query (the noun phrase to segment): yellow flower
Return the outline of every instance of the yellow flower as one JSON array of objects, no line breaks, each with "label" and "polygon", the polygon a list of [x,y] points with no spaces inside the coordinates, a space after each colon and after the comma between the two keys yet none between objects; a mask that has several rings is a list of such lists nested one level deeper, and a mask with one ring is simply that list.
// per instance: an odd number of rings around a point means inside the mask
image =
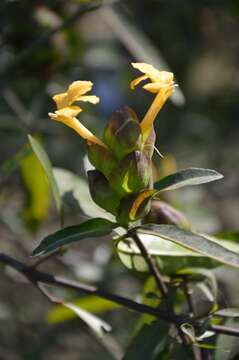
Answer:
[{"label": "yellow flower", "polygon": [[144,63],[132,63],[132,66],[145,74],[135,79],[131,82],[130,87],[133,90],[141,81],[149,79],[151,82],[144,85],[143,88],[149,92],[157,94],[153,102],[141,123],[141,128],[144,140],[146,140],[150,133],[152,129],[153,123],[158,113],[170,95],[173,93],[175,86],[173,73],[165,71],[160,71],[154,68],[152,65]]},{"label": "yellow flower", "polygon": [[73,104],[77,101],[89,102],[93,104],[97,104],[99,102],[99,98],[94,95],[84,95],[92,89],[93,83],[89,81],[74,81],[68,88],[66,92],[54,95],[52,99],[56,102],[57,110],[53,113],[48,113],[49,117],[53,120],[59,121],[72,128],[83,138],[90,142],[106,147],[104,143],[94,135],[82,124],[79,121],[76,117],[82,110],[80,106]]}]

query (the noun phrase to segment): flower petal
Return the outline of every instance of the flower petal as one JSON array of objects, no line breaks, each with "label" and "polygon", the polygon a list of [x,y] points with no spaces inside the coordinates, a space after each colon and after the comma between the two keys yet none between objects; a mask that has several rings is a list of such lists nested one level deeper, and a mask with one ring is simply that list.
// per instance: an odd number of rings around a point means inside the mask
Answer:
[{"label": "flower petal", "polygon": [[154,75],[159,73],[160,72],[151,65],[146,63],[131,63],[132,66],[136,69],[137,69],[143,73],[147,74],[148,75]]},{"label": "flower petal", "polygon": [[89,102],[93,104],[97,104],[100,100],[99,97],[98,97],[94,95],[91,95],[87,96],[82,96],[77,100],[85,102]]},{"label": "flower petal", "polygon": [[76,116],[83,110],[78,106],[70,106],[56,111],[55,113],[59,118],[71,118]]},{"label": "flower petal", "polygon": [[142,87],[146,90],[152,93],[157,93],[162,89],[168,90],[173,92],[174,86],[173,84],[166,84],[159,81],[158,82],[154,82],[146,84]]},{"label": "flower petal", "polygon": [[70,127],[76,131],[80,136],[89,142],[97,144],[106,148],[108,147],[99,139],[92,133],[82,124],[80,122],[75,116],[80,112],[83,110],[80,107],[76,106],[70,106],[59,110],[58,110],[54,113],[48,113],[49,117],[53,120],[59,121]]},{"label": "flower petal", "polygon": [[68,102],[67,93],[61,93],[59,94],[58,94],[52,97],[52,98],[55,102],[58,110],[63,108],[67,106],[68,104]]},{"label": "flower petal", "polygon": [[147,75],[143,75],[137,78],[132,81],[131,81],[130,85],[130,89],[132,89],[132,90],[142,81],[147,79],[148,77]]},{"label": "flower petal", "polygon": [[81,96],[88,92],[92,89],[93,83],[90,81],[75,81],[69,86],[67,91],[68,99],[69,103],[67,104],[70,105],[76,101],[80,100]]}]

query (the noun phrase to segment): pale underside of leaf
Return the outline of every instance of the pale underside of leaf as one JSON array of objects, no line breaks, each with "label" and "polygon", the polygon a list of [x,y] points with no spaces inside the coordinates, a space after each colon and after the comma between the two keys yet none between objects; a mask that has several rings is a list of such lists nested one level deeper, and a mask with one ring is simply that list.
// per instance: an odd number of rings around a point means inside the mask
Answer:
[{"label": "pale underside of leaf", "polygon": [[154,186],[158,191],[163,191],[174,190],[182,187],[202,184],[221,179],[223,175],[214,170],[209,169],[197,168],[188,168],[190,169],[185,169],[175,173],[171,174],[155,183]]}]

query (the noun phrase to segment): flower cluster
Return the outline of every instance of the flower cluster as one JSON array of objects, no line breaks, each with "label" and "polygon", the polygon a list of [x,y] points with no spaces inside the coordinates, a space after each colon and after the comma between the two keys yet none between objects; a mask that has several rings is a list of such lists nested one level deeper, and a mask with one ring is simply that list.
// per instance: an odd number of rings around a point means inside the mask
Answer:
[{"label": "flower cluster", "polygon": [[142,217],[149,211],[149,202],[153,193],[153,186],[151,161],[154,149],[155,137],[153,124],[156,117],[161,108],[173,91],[175,86],[173,73],[157,70],[151,65],[143,63],[133,63],[132,66],[145,74],[131,81],[130,88],[134,89],[141,81],[149,79],[151,81],[142,87],[146,90],[157,95],[142,121],[138,119],[134,111],[127,106],[113,113],[105,128],[102,141],[99,139],[86,128],[76,117],[82,110],[75,102],[89,102],[95,104],[99,102],[99,97],[92,95],[84,95],[92,89],[93,84],[89,81],[75,81],[68,88],[66,92],[55,95],[53,99],[58,109],[53,113],[48,113],[51,119],[62,122],[72,128],[86,140],[89,160],[96,169],[88,172],[90,190],[93,200],[101,207],[115,215],[118,222],[125,225],[132,221]]}]

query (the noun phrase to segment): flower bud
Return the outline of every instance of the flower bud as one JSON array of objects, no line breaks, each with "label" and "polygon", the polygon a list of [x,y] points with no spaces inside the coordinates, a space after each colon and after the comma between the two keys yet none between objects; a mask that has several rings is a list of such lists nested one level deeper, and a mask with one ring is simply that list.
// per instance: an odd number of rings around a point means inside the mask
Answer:
[{"label": "flower bud", "polygon": [[158,224],[167,224],[176,225],[182,228],[188,229],[190,228],[190,224],[188,220],[185,216],[185,215],[168,204],[167,203],[160,200],[152,200],[151,207],[151,208],[148,214],[144,217],[143,222],[143,223],[147,224],[151,223]]},{"label": "flower bud", "polygon": [[89,160],[94,167],[101,172],[107,177],[112,171],[115,167],[117,163],[116,159],[114,158],[112,153],[106,148],[94,143],[88,141],[87,144],[88,152],[88,156]]},{"label": "flower bud", "polygon": [[87,172],[89,184],[90,193],[93,200],[96,204],[103,208],[107,211],[115,215],[116,215],[116,210],[119,205],[119,199],[115,193],[114,193],[110,187],[108,180],[106,179],[102,173],[97,170],[91,170]]},{"label": "flower bud", "polygon": [[118,159],[122,159],[126,155],[131,152],[140,148],[141,138],[141,130],[140,126],[139,121],[134,111],[128,107],[124,107],[123,109],[114,112],[105,129],[104,134],[103,140],[106,145],[111,149],[114,154]]},{"label": "flower bud", "polygon": [[134,151],[129,154],[121,160],[117,166],[112,172],[109,177],[109,181],[112,188],[118,195],[119,197],[123,197],[140,191],[148,187],[151,177],[151,162],[148,158],[143,152],[139,151]]}]

